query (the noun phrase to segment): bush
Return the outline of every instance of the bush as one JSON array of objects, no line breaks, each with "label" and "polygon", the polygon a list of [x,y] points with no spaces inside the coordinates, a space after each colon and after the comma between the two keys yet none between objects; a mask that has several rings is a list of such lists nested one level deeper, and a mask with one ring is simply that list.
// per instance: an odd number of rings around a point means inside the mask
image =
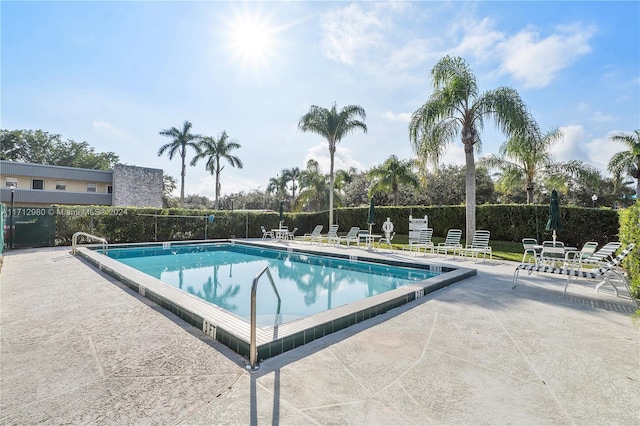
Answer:
[{"label": "bush", "polygon": [[[229,238],[233,236],[254,238],[262,236],[260,226],[270,229],[278,227],[280,215],[276,212],[254,211],[222,211],[189,209],[115,208],[100,206],[64,206],[64,210],[71,213],[56,216],[56,240],[58,245],[70,245],[73,233],[80,231],[87,232],[105,238],[111,243],[162,241],[200,239],[210,239]],[[491,230],[491,240],[520,242],[523,237],[534,237],[539,241],[551,239],[552,232],[545,230],[548,214],[548,205],[480,205],[476,211],[476,228]],[[601,244],[618,239],[619,227],[618,211],[603,208],[599,209],[566,206],[561,208],[562,230],[558,231],[558,239],[572,246],[580,247],[587,241],[596,241]],[[409,214],[418,219],[428,215],[429,226],[434,229],[434,236],[444,236],[450,228],[459,228],[465,231],[465,206],[406,206],[401,207],[377,206],[375,210],[376,223],[373,228],[378,233],[388,216],[394,224],[394,230],[399,234],[408,234]],[[328,228],[328,211],[317,213],[284,213],[284,220],[289,229],[298,228],[297,236],[310,232],[319,223]],[[334,211],[335,220],[343,233],[353,225],[367,230],[368,207],[340,208]],[[214,215],[214,222],[208,221],[209,215]],[[110,212],[121,214],[104,214]]]},{"label": "bush", "polygon": [[624,266],[629,275],[631,290],[633,295],[636,299],[640,298],[640,201],[637,201],[636,204],[620,211],[620,240],[624,247],[631,243],[635,244],[634,251],[624,260]]}]

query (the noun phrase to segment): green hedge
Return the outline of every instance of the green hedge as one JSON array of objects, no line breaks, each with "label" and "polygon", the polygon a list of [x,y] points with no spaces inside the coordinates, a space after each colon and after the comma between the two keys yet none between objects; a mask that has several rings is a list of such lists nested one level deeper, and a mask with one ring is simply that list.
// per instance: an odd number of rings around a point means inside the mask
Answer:
[{"label": "green hedge", "polygon": [[640,200],[635,205],[620,211],[620,237],[623,247],[631,243],[635,243],[635,250],[625,259],[624,266],[628,273],[631,283],[631,288],[635,298],[640,298]]},{"label": "green hedge", "polygon": [[[261,225],[268,229],[278,227],[279,217],[278,212],[193,210],[185,209],[115,208],[76,206],[64,206],[65,215],[56,215],[56,244],[69,245],[74,232],[83,231],[107,238],[110,243],[204,239],[206,229],[207,239],[228,238],[232,236],[253,238],[262,236]],[[491,231],[491,240],[518,241],[525,237],[534,237],[540,241],[551,239],[552,233],[545,230],[548,213],[548,205],[483,205],[477,207],[477,229],[487,229]],[[620,226],[617,210],[585,208],[565,206],[560,208],[563,229],[558,231],[558,239],[570,245],[580,247],[587,241],[596,241],[600,244],[617,240]],[[420,206],[398,207],[379,206],[375,208],[376,222],[374,232],[380,232],[382,223],[389,217],[394,224],[394,230],[399,234],[408,234],[408,224],[409,214],[418,219],[427,215],[435,236],[444,236],[449,228],[459,228],[465,231],[465,206],[448,206],[426,207]],[[328,227],[328,212],[315,213],[284,213],[284,220],[289,229],[298,228],[297,235],[311,232],[318,223]],[[334,213],[336,223],[340,225],[340,231],[344,233],[353,225],[367,230],[368,207],[336,209]],[[213,224],[206,219],[211,215],[215,215]]]}]

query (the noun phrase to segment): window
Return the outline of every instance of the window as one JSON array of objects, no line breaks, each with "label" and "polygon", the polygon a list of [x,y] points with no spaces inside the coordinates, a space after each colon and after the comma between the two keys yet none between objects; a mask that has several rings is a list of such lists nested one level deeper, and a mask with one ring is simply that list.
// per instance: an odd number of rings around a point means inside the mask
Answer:
[{"label": "window", "polygon": [[32,182],[32,189],[35,190],[43,190],[44,188],[44,180],[40,179],[33,179]]},{"label": "window", "polygon": [[66,182],[64,181],[56,181],[55,185],[55,189],[58,190],[66,190]]},{"label": "window", "polygon": [[17,188],[18,186],[18,179],[16,178],[10,177],[6,177],[5,180],[5,187],[10,188]]},{"label": "window", "polygon": [[87,186],[87,192],[97,192],[97,185],[93,183],[88,183]]},{"label": "window", "polygon": [[108,185],[107,188],[107,192],[108,194],[112,194],[113,193],[113,189],[112,185]]}]

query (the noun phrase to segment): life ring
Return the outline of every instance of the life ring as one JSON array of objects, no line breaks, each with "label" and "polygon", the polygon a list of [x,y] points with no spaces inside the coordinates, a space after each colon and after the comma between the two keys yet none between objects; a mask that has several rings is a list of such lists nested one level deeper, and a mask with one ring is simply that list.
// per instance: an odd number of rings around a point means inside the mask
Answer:
[{"label": "life ring", "polygon": [[393,223],[390,220],[390,218],[387,218],[387,221],[382,224],[382,230],[386,233],[390,233],[393,231],[394,227]]}]

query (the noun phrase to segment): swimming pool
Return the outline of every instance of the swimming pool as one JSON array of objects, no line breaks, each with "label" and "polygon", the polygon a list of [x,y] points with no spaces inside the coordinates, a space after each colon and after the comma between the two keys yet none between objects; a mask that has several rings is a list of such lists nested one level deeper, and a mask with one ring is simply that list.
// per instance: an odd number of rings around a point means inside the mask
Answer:
[{"label": "swimming pool", "polygon": [[[289,312],[287,318],[272,316],[273,321],[262,318],[256,331],[257,354],[259,360],[274,356],[365,320],[417,299],[430,292],[476,274],[476,269],[454,268],[428,264],[399,256],[392,256],[355,249],[339,248],[330,250],[325,247],[303,246],[294,243],[278,244],[251,241],[224,240],[220,241],[195,241],[113,245],[108,250],[110,257],[99,252],[100,246],[79,247],[77,253],[124,284],[193,325],[236,352],[248,358],[250,345],[250,325],[241,313],[231,312],[179,288],[166,283],[162,272],[145,273],[119,261],[125,258],[133,258],[134,252],[152,254],[165,252],[191,251],[199,255],[224,243],[236,251],[268,253],[272,256],[284,258],[293,255],[319,262],[321,267],[340,261],[342,266],[363,263],[366,268],[396,272],[403,268],[412,269],[407,275],[437,272],[436,276],[409,282],[382,291],[374,289],[370,296],[336,306],[333,301],[336,294],[332,293],[331,309],[304,315],[297,312]],[[221,263],[216,274],[235,276],[238,268],[234,264],[232,272]],[[252,279],[260,271],[255,269],[247,282],[240,287],[251,287]],[[285,260],[282,267],[284,276],[292,260]],[[266,296],[270,290],[268,283],[259,286]],[[322,292],[327,302],[329,288],[334,290],[336,286],[328,286]],[[278,273],[274,274],[275,286],[281,286]],[[207,283],[209,279],[200,275],[197,279]],[[227,283],[223,291],[234,292]],[[284,301],[288,294],[280,290],[281,297]],[[257,307],[261,307],[262,299],[258,299]],[[213,290],[213,279],[208,291]],[[295,271],[290,271],[290,275],[296,276]],[[323,275],[320,267],[318,274]],[[179,271],[172,271],[179,276]]]},{"label": "swimming pool", "polygon": [[251,283],[257,273],[267,267],[273,275],[278,292],[283,296],[277,317],[277,297],[269,286],[258,287],[257,304],[258,324],[265,326],[287,322],[389,291],[408,284],[428,279],[441,274],[437,270],[411,268],[345,259],[324,257],[306,253],[285,252],[281,250],[226,243],[187,245],[168,249],[160,247],[112,249],[107,252],[108,256],[242,317],[248,321],[251,314]]}]

